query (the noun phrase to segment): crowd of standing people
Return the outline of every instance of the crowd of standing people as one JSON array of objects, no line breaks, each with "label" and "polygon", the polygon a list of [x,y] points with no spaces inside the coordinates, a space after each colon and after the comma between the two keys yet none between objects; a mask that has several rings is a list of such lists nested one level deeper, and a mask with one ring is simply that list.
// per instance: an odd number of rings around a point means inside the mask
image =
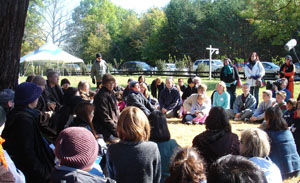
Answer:
[{"label": "crowd of standing people", "polygon": [[[293,81],[294,66],[290,56],[286,56],[286,62],[281,68],[282,85],[272,90],[262,90],[263,101],[259,102],[259,92],[265,72],[258,55],[255,51],[249,58],[249,62],[245,67],[246,82],[242,84],[237,69],[228,58],[224,59],[224,67],[220,72],[220,80],[211,96],[206,95],[207,85],[203,83],[199,77],[189,78],[187,87],[183,78],[179,78],[177,86],[171,76],[164,80],[156,77],[149,86],[144,76],[140,76],[137,81],[129,79],[126,88],[119,86],[117,80],[109,73],[107,64],[98,53],[91,72],[92,81],[97,87],[97,91],[92,91],[88,81],[80,81],[77,88],[71,87],[71,82],[67,79],[62,79],[59,86],[59,74],[53,71],[47,72],[47,80],[40,76],[27,77],[26,82],[19,84],[15,90],[5,89],[0,92],[0,126],[4,126],[0,139],[0,181],[4,177],[7,182],[121,182],[131,182],[148,183],[153,182],[182,183],[191,182],[195,183],[234,182],[276,183],[298,175],[300,171],[300,101],[294,100]],[[167,118],[181,118],[184,124],[204,124],[206,129],[192,139],[192,147],[182,148],[171,136],[167,123]],[[240,139],[232,130],[230,120],[260,123],[260,128],[246,129],[242,131]],[[241,84],[243,94],[237,96],[236,89]]]}]

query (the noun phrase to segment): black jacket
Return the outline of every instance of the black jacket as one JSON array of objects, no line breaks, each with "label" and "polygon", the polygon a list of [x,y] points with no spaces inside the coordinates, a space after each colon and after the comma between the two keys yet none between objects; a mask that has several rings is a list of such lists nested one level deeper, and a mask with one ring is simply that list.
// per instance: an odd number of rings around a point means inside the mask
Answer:
[{"label": "black jacket", "polygon": [[220,80],[225,82],[226,83],[230,83],[234,82],[234,81],[239,79],[239,74],[237,69],[234,65],[232,68],[233,70],[232,74],[225,76],[224,71],[224,67],[221,69],[220,74]]},{"label": "black jacket", "polygon": [[186,99],[191,95],[195,93],[197,93],[197,88],[195,86],[192,88],[189,87],[191,86],[187,86],[187,87],[184,91],[182,97],[183,102],[185,99]]},{"label": "black jacket", "polygon": [[21,170],[24,174],[27,182],[48,182],[49,176],[54,166],[54,155],[52,151],[41,134],[38,124],[37,117],[38,119],[38,114],[36,111],[23,106],[16,106],[9,116],[2,134],[2,137],[6,140],[3,146],[7,151],[11,157],[15,164],[17,168]]},{"label": "black jacket", "polygon": [[120,113],[118,108],[116,99],[114,93],[109,91],[106,87],[102,87],[96,95],[95,94],[94,101],[95,109],[93,121],[93,124],[96,132],[101,134],[103,135],[105,140],[111,135],[117,137],[117,122],[119,117],[119,113]]},{"label": "black jacket", "polygon": [[[151,84],[151,95],[155,98],[159,99],[160,94],[161,92],[165,87],[165,86],[164,82],[161,82],[161,84],[157,86],[156,85],[156,80],[153,80]],[[157,91],[158,89],[158,93],[157,95]]]},{"label": "black jacket", "polygon": [[140,92],[135,92],[131,90],[127,98],[127,103],[126,101],[127,106],[134,106],[139,108],[148,116],[149,116],[151,112],[155,110],[155,109],[146,97]]}]

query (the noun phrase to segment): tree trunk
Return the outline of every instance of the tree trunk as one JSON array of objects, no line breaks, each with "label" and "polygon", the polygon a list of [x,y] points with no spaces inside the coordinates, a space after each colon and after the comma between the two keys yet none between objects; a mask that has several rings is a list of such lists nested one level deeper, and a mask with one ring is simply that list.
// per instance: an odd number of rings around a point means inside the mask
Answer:
[{"label": "tree trunk", "polygon": [[29,1],[30,0],[0,0],[0,34],[0,90],[5,88],[9,88],[14,89],[18,83],[18,79],[20,63],[20,54],[21,50],[22,38],[24,33],[25,23]]}]

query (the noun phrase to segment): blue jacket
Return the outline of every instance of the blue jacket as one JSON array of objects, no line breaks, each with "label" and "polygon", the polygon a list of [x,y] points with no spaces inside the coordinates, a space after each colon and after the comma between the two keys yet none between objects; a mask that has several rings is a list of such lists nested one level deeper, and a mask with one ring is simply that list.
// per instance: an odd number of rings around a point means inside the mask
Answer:
[{"label": "blue jacket", "polygon": [[278,166],[280,170],[282,175],[284,175],[288,173],[291,173],[295,171],[300,170],[300,158],[297,152],[296,145],[292,134],[290,130],[274,131],[270,131],[268,130],[266,131],[271,141],[271,147],[270,154],[269,156],[274,163]]},{"label": "blue jacket", "polygon": [[[246,96],[245,105],[244,104],[242,100],[242,97],[244,94],[239,95],[236,99],[233,105],[233,109],[234,113],[239,113],[246,110],[252,110],[250,111],[254,112],[256,105],[256,100],[254,96],[249,93],[247,97]],[[244,110],[242,110],[242,107],[244,107]]]},{"label": "blue jacket", "polygon": [[169,111],[180,107],[181,105],[181,101],[179,91],[174,87],[170,88],[172,89],[165,88],[161,93],[159,99],[159,104],[161,109],[164,108],[168,110]]}]

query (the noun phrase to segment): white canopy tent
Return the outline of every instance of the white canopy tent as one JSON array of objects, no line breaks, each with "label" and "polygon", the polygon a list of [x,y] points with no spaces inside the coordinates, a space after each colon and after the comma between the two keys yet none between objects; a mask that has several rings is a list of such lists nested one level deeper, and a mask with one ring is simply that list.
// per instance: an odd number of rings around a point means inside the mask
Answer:
[{"label": "white canopy tent", "polygon": [[80,63],[84,63],[82,59],[76,57],[64,51],[52,43],[47,43],[40,47],[36,50],[24,56],[20,59],[20,63],[24,63],[24,62],[33,64],[34,63],[56,63],[57,65],[60,64]]}]

